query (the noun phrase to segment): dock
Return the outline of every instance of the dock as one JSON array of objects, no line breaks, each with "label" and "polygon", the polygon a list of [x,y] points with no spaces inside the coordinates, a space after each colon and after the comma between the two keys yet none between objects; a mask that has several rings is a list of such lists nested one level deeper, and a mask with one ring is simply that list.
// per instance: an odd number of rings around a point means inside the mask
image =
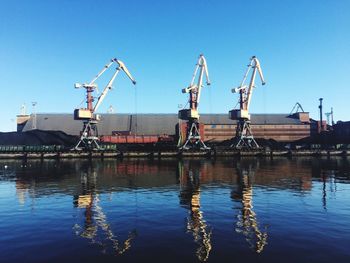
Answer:
[{"label": "dock", "polygon": [[66,159],[81,158],[85,159],[94,158],[143,158],[156,159],[192,157],[212,158],[219,157],[267,157],[271,158],[276,157],[290,157],[311,156],[315,157],[322,156],[330,157],[331,156],[343,156],[345,157],[350,155],[350,150],[268,150],[242,151],[230,149],[224,149],[220,150],[196,151],[128,151],[124,152],[120,151],[76,151],[54,152],[16,152],[8,153],[0,152],[0,159]]}]

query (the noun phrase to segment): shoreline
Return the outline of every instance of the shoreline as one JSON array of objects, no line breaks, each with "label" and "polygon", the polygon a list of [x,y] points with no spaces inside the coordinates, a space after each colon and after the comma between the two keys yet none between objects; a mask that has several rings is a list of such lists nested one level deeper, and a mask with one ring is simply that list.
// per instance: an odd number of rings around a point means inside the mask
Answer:
[{"label": "shoreline", "polygon": [[337,156],[341,156],[345,157],[350,155],[350,150],[271,150],[267,151],[263,150],[238,151],[240,150],[224,149],[226,150],[191,151],[124,151],[126,152],[118,151],[94,151],[86,152],[88,151],[42,152],[22,152],[0,153],[0,159],[65,159],[82,158],[86,159],[91,158],[145,158],[154,159],[192,157],[212,158],[219,157],[271,157],[269,158],[278,157],[292,157],[305,156],[316,157],[320,156],[324,157]]}]

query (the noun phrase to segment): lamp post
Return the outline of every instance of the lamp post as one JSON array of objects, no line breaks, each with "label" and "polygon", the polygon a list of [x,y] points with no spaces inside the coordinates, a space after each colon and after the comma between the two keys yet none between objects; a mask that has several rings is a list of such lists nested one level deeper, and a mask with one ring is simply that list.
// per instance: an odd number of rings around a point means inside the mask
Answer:
[{"label": "lamp post", "polygon": [[322,117],[322,104],[323,98],[319,98],[320,103],[319,107],[320,113],[320,132],[324,131],[323,130],[323,125],[322,120],[323,122]]},{"label": "lamp post", "polygon": [[33,130],[37,128],[36,125],[36,108],[37,102],[32,102],[32,116],[33,114],[32,123],[32,128]]}]

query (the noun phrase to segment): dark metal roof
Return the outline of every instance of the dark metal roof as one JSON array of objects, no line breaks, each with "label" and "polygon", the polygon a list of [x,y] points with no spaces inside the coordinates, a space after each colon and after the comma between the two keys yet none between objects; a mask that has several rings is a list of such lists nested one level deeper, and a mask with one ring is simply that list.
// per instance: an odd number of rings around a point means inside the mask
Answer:
[{"label": "dark metal roof", "polygon": [[278,125],[297,124],[301,124],[300,120],[296,118],[294,118],[288,114],[251,114],[251,123],[254,124],[271,124]]},{"label": "dark metal roof", "polygon": [[229,119],[229,117],[228,113],[226,114],[200,114],[200,120],[202,123],[209,124],[236,124],[236,121],[234,120]]},{"label": "dark metal roof", "polygon": [[147,135],[156,134],[160,135],[165,134],[175,134],[175,126],[178,122],[178,118],[177,114],[139,114],[137,115],[132,115],[131,128],[131,132],[137,134],[142,134]]},{"label": "dark metal roof", "polygon": [[[60,130],[68,134],[74,135],[78,135],[80,130],[82,129],[82,122],[74,121],[73,114],[36,114],[35,118],[31,114],[30,118],[24,126],[23,131],[28,131],[34,128],[42,130]],[[35,124],[32,123],[35,122]]]},{"label": "dark metal roof", "polygon": [[[98,124],[98,130],[100,135],[110,135],[114,131],[131,131],[132,133],[148,135],[175,134],[175,126],[178,122],[178,118],[177,114],[101,114],[101,120]],[[32,115],[23,128],[23,131],[31,130],[35,127],[41,130],[59,130],[68,134],[77,135],[79,134],[83,126],[82,121],[73,120],[73,114],[43,114],[36,114],[36,125],[33,125],[33,117]],[[251,124],[289,125],[302,124],[299,119],[293,118],[287,114],[251,114]],[[200,117],[201,122],[207,124],[235,124],[236,122],[228,118],[228,114],[201,114]]]}]

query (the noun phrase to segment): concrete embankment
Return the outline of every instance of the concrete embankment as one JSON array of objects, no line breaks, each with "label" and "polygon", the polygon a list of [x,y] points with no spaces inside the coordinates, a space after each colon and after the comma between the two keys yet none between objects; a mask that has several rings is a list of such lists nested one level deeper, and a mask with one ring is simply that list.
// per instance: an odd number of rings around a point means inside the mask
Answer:
[{"label": "concrete embankment", "polygon": [[83,151],[50,152],[34,153],[27,152],[5,153],[0,153],[0,159],[46,159],[77,158],[170,158],[193,157],[204,157],[208,158],[213,157],[242,157],[246,156],[255,157],[266,157],[283,156],[287,157],[308,156],[350,156],[350,150],[286,150],[266,151],[262,150],[250,151],[226,150],[211,150],[209,151],[182,151],[184,152],[176,151],[128,151],[124,152],[118,151],[93,151],[89,152]]}]

